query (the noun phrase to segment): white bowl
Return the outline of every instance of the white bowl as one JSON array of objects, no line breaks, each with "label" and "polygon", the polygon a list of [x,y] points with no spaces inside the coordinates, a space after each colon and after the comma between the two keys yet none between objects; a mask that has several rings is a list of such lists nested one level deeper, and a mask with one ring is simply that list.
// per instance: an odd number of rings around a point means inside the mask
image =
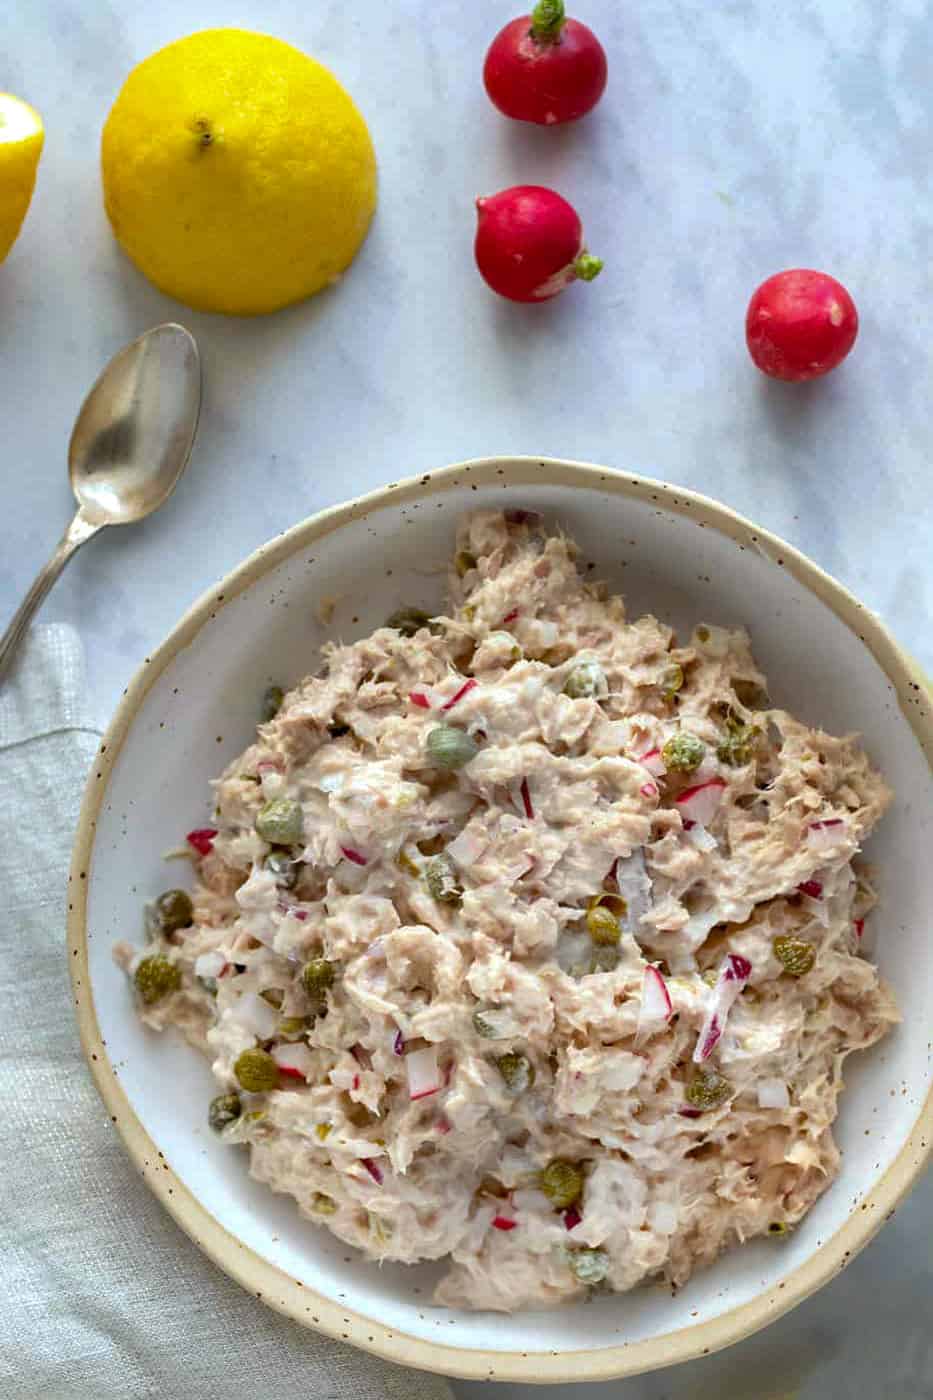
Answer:
[{"label": "white bowl", "polygon": [[[107,733],[86,792],[74,855],[69,908],[69,952],[83,1045],[99,1088],[134,1161],[170,1213],[213,1260],[264,1301],[303,1323],[402,1363],[465,1377],[564,1382],[618,1377],[687,1359],[738,1340],[781,1314],[833,1276],[864,1245],[922,1169],[933,1138],[929,1051],[933,822],[930,763],[933,725],[924,679],[879,623],[836,583],[790,547],[709,500],[649,480],[573,463],[522,458],[471,462],[385,489],[302,523],[255,554],[192,609],[132,682]],[[145,1032],[135,1016],[125,979],[110,960],[114,939],[141,933],[141,904],[167,884],[162,854],[210,816],[209,780],[250,741],[261,693],[270,682],[289,684],[313,669],[324,638],[365,636],[399,604],[439,605],[456,522],[470,508],[510,505],[536,508],[580,541],[584,563],[627,595],[631,615],[648,610],[684,629],[700,619],[747,625],[777,703],[835,732],[857,730],[899,796],[870,845],[883,880],[876,954],[904,1013],[904,1023],[874,1051],[851,1058],[837,1131],[844,1158],[840,1177],[790,1238],[735,1249],[677,1293],[655,1286],[552,1313],[523,1313],[504,1319],[431,1307],[433,1268],[375,1267],[299,1216],[291,1203],[248,1179],[245,1155],[220,1145],[205,1126],[212,1081],[206,1062],[174,1036]],[[331,623],[322,624],[315,606],[328,596],[338,599]]]}]

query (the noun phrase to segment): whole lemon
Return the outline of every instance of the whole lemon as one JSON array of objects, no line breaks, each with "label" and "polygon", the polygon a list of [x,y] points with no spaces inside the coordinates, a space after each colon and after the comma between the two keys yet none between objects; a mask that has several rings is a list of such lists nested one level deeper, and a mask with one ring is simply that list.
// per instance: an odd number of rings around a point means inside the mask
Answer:
[{"label": "whole lemon", "polygon": [[29,104],[6,93],[0,93],[0,263],[4,260],[16,239],[30,203],[44,139],[43,125],[40,116]]},{"label": "whole lemon", "polygon": [[376,163],[368,128],[350,97],[328,70],[289,44],[269,36],[237,29],[214,29],[191,34],[154,53],[131,71],[105,123],[102,140],[102,171],[105,205],[115,236],[132,261],[160,289],[195,309],[245,315],[270,312],[309,296],[336,280],[351,262],[367,233],[376,203]]}]

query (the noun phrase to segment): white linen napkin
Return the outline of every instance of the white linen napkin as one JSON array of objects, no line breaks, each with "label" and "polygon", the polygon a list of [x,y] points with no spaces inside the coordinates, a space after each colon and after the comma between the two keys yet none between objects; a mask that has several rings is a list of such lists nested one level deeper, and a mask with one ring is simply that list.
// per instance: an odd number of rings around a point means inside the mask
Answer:
[{"label": "white linen napkin", "polygon": [[67,869],[83,784],[99,737],[85,713],[82,648],[72,628],[56,625],[33,629],[15,671],[0,689],[0,1169],[0,1395],[5,1400],[254,1400],[451,1400],[450,1389],[442,1379],[399,1368],[312,1333],[263,1307],[213,1266],[176,1226],[133,1171],[87,1072],[79,1044],[65,959],[64,910]]}]

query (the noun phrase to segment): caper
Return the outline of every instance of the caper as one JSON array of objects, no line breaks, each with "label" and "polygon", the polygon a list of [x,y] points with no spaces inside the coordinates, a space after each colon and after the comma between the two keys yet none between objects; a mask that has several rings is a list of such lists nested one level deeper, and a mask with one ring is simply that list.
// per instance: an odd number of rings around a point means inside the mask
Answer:
[{"label": "caper", "polygon": [[275,718],[281,708],[284,698],[284,692],[281,686],[273,685],[266,689],[262,697],[261,712],[262,722],[268,722]]},{"label": "caper", "polygon": [[569,673],[563,688],[563,693],[572,699],[583,698],[591,698],[606,694],[608,689],[606,676],[601,666],[592,659],[580,663]]},{"label": "caper", "polygon": [[333,963],[323,958],[313,958],[304,967],[301,975],[303,985],[312,1001],[323,1001],[327,990],[333,985],[336,975],[336,969]]},{"label": "caper", "polygon": [[303,815],[300,803],[292,799],[280,798],[269,801],[262,808],[255,819],[255,829],[259,836],[271,844],[282,845],[292,845],[301,842],[303,837]]},{"label": "caper", "polygon": [[675,772],[692,772],[699,767],[703,760],[706,750],[704,743],[696,736],[686,731],[681,731],[671,737],[664,745],[661,752],[667,770]]},{"label": "caper", "polygon": [[558,1158],[550,1162],[540,1175],[539,1182],[540,1189],[556,1208],[562,1209],[575,1203],[582,1195],[585,1179],[582,1169],[577,1163]]},{"label": "caper", "polygon": [[498,1058],[497,1067],[509,1091],[516,1094],[524,1092],[534,1084],[535,1072],[533,1065],[526,1055],[519,1052],[510,1052]]},{"label": "caper", "polygon": [[443,852],[430,858],[426,863],[424,869],[424,876],[429,892],[436,901],[455,905],[460,903],[462,896],[462,889],[457,880],[456,870],[450,857]]},{"label": "caper", "polygon": [[456,572],[460,578],[468,572],[476,567],[477,561],[475,556],[469,551],[464,550],[457,553],[454,562]]},{"label": "caper", "polygon": [[266,859],[265,867],[273,876],[277,885],[288,890],[293,889],[297,883],[299,874],[298,865],[285,851],[272,851]]},{"label": "caper", "polygon": [[727,734],[717,745],[717,758],[727,766],[738,767],[747,765],[753,759],[755,743],[760,734],[758,727],[746,725],[730,716],[727,720]]},{"label": "caper", "polygon": [[698,1071],[686,1086],[685,1095],[688,1102],[697,1109],[706,1110],[716,1108],[726,1101],[732,1091],[729,1081],[715,1071]]},{"label": "caper", "polygon": [[161,931],[166,934],[190,927],[193,921],[193,906],[189,895],[184,890],[174,889],[162,893],[155,902],[156,921]]},{"label": "caper", "polygon": [[243,1050],[234,1063],[234,1074],[241,1087],[249,1092],[261,1092],[275,1090],[279,1084],[279,1067],[271,1054],[260,1048]]},{"label": "caper", "polygon": [[699,625],[695,630],[695,635],[698,641],[705,644],[710,640],[711,633],[709,628],[705,625]]},{"label": "caper", "polygon": [[238,1093],[232,1092],[217,1096],[209,1103],[208,1116],[209,1126],[215,1131],[219,1132],[240,1117],[242,1106]]},{"label": "caper", "polygon": [[303,1033],[308,1023],[308,1018],[302,1017],[285,1017],[280,1020],[278,1026],[278,1033],[283,1036],[289,1038],[300,1037]]},{"label": "caper", "polygon": [[595,1285],[603,1281],[609,1272],[610,1260],[607,1254],[602,1249],[577,1249],[569,1255],[568,1261],[570,1269],[579,1281],[587,1285]]},{"label": "caper", "polygon": [[439,725],[429,730],[426,741],[426,747],[428,758],[435,766],[451,770],[459,769],[471,761],[478,753],[478,746],[475,740],[464,730],[448,725]]},{"label": "caper", "polygon": [[590,908],[586,915],[586,922],[587,928],[594,944],[603,946],[619,944],[621,933],[619,921],[615,914],[604,903],[597,903]]},{"label": "caper", "polygon": [[673,701],[678,692],[683,688],[685,681],[684,671],[678,663],[673,663],[665,669],[661,679],[661,689],[663,699],[669,702]]},{"label": "caper", "polygon": [[158,954],[143,958],[137,967],[134,976],[135,986],[144,1004],[151,1005],[179,989],[182,981],[180,969],[165,956]]},{"label": "caper", "polygon": [[816,957],[816,951],[813,945],[805,940],[793,935],[779,935],[773,939],[772,946],[775,956],[782,965],[785,972],[794,977],[801,977],[810,971],[814,965]]},{"label": "caper", "polygon": [[393,612],[386,621],[385,625],[398,631],[405,637],[412,637],[430,622],[429,615],[422,610],[411,607],[402,607]]}]

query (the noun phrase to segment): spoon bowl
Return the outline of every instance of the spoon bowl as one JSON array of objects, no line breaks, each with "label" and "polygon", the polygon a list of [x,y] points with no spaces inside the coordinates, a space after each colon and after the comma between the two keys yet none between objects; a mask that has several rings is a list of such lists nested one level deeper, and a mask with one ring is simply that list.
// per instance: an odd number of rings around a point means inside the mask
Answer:
[{"label": "spoon bowl", "polygon": [[188,331],[176,323],[166,323],[151,329],[117,354],[105,368],[84,401],[73,430],[69,450],[69,478],[79,508],[48,563],[43,567],[0,641],[0,678],[6,672],[33,616],[76,549],[105,526],[138,522],[162,505],[174,489],[187,464],[197,429],[201,395],[200,361],[196,343]]},{"label": "spoon bowl", "polygon": [[192,335],[181,325],[168,323],[155,327],[119,352],[108,364],[85,399],[72,432],[69,450],[69,477],[84,519],[98,526],[136,522],[158,508],[171,493],[185,469],[196,434],[200,405],[200,377],[198,349]]}]

